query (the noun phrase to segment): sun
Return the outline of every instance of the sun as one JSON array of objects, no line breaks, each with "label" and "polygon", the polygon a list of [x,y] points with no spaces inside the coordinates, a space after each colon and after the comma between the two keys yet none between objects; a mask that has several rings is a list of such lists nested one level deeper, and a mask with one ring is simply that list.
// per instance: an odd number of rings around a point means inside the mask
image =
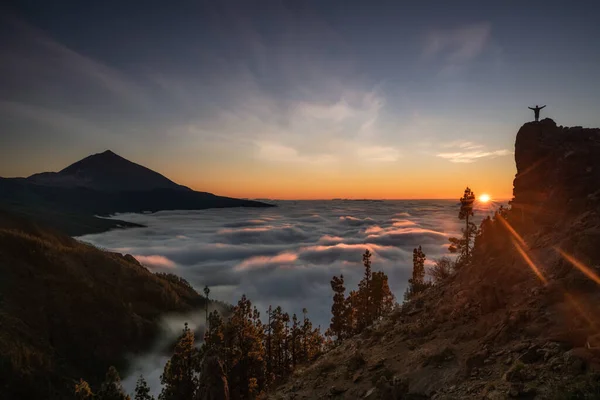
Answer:
[{"label": "sun", "polygon": [[490,195],[486,194],[481,194],[479,197],[479,201],[483,203],[486,203],[490,201],[491,199]]}]

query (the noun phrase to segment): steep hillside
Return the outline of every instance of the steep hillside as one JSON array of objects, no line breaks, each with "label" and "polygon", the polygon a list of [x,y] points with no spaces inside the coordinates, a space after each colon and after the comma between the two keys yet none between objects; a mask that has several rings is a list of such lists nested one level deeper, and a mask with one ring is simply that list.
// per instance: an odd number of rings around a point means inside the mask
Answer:
[{"label": "steep hillside", "polygon": [[160,174],[145,167],[130,161],[108,150],[102,153],[94,154],[72,164],[57,173],[51,172],[40,173],[30,176],[27,181],[41,185],[75,187],[84,187],[96,190],[119,191],[145,191],[157,189],[192,190],[184,186],[179,185]]},{"label": "steep hillside", "polygon": [[462,268],[445,282],[431,288],[364,332],[324,355],[313,365],[296,371],[291,379],[269,397],[275,399],[308,399],[327,398],[350,399],[596,399],[600,398],[600,268],[600,129],[564,128],[547,119],[537,123],[526,123],[518,132],[515,149],[517,169],[512,210],[485,223],[477,239],[472,263]]},{"label": "steep hillside", "polygon": [[5,212],[0,213],[0,399],[53,399],[72,398],[73,380],[81,377],[93,382],[102,377],[111,364],[125,371],[125,354],[143,351],[152,343],[158,331],[158,318],[166,312],[187,311],[203,306],[205,300],[184,282],[155,275],[142,266],[132,256],[106,252]]}]

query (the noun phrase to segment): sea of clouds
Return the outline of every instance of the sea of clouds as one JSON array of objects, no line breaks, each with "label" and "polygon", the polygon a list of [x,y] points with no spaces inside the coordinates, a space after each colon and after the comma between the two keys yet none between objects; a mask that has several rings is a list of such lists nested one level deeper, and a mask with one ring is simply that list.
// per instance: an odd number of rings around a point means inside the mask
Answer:
[{"label": "sea of clouds", "polygon": [[[356,287],[363,274],[362,255],[367,248],[372,252],[372,271],[382,270],[388,275],[390,288],[400,303],[412,270],[412,250],[420,244],[427,256],[427,264],[431,265],[435,259],[448,254],[448,238],[459,234],[464,222],[458,220],[459,203],[455,201],[404,200],[400,201],[276,201],[277,207],[260,209],[256,208],[213,209],[197,211],[168,211],[151,214],[119,214],[116,218],[145,225],[147,227],[118,230],[84,236],[79,239],[113,251],[131,254],[152,271],[173,273],[186,278],[200,293],[205,284],[211,288],[210,297],[234,304],[245,293],[264,315],[269,305],[282,307],[286,312],[301,314],[306,307],[314,325],[320,325],[323,332],[329,324],[332,295],[330,284],[331,276],[344,274],[347,290]],[[156,383],[166,359],[163,354],[154,353],[133,362],[136,375],[143,374]],[[180,334],[186,316],[166,317],[164,323],[167,340]],[[477,220],[491,213],[493,206],[480,205],[476,212]],[[202,326],[204,313],[187,317],[192,326]],[[130,375],[125,387],[133,387],[135,376]]]}]

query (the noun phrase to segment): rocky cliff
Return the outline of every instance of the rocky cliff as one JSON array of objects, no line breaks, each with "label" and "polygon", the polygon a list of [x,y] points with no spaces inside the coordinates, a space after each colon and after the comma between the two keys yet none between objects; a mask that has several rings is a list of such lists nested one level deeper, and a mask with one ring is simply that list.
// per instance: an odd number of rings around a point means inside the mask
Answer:
[{"label": "rocky cliff", "polygon": [[484,223],[478,236],[472,262],[458,271],[445,282],[431,288],[364,332],[324,355],[314,364],[297,370],[288,382],[270,396],[274,399],[360,398],[377,399],[592,399],[600,398],[600,346],[600,276],[600,129],[560,128],[552,120],[546,119],[538,123],[527,123],[518,131],[515,148],[516,173],[511,210]]}]

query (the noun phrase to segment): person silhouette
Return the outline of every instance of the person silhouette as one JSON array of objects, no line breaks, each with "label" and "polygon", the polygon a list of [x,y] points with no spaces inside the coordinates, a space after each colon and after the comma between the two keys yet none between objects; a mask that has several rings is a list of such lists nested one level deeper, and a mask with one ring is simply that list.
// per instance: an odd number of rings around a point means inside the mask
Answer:
[{"label": "person silhouette", "polygon": [[527,107],[530,109],[534,111],[535,121],[538,122],[539,118],[540,110],[546,107],[546,105],[545,105],[541,107],[540,108],[537,104],[534,108],[530,107]]}]

